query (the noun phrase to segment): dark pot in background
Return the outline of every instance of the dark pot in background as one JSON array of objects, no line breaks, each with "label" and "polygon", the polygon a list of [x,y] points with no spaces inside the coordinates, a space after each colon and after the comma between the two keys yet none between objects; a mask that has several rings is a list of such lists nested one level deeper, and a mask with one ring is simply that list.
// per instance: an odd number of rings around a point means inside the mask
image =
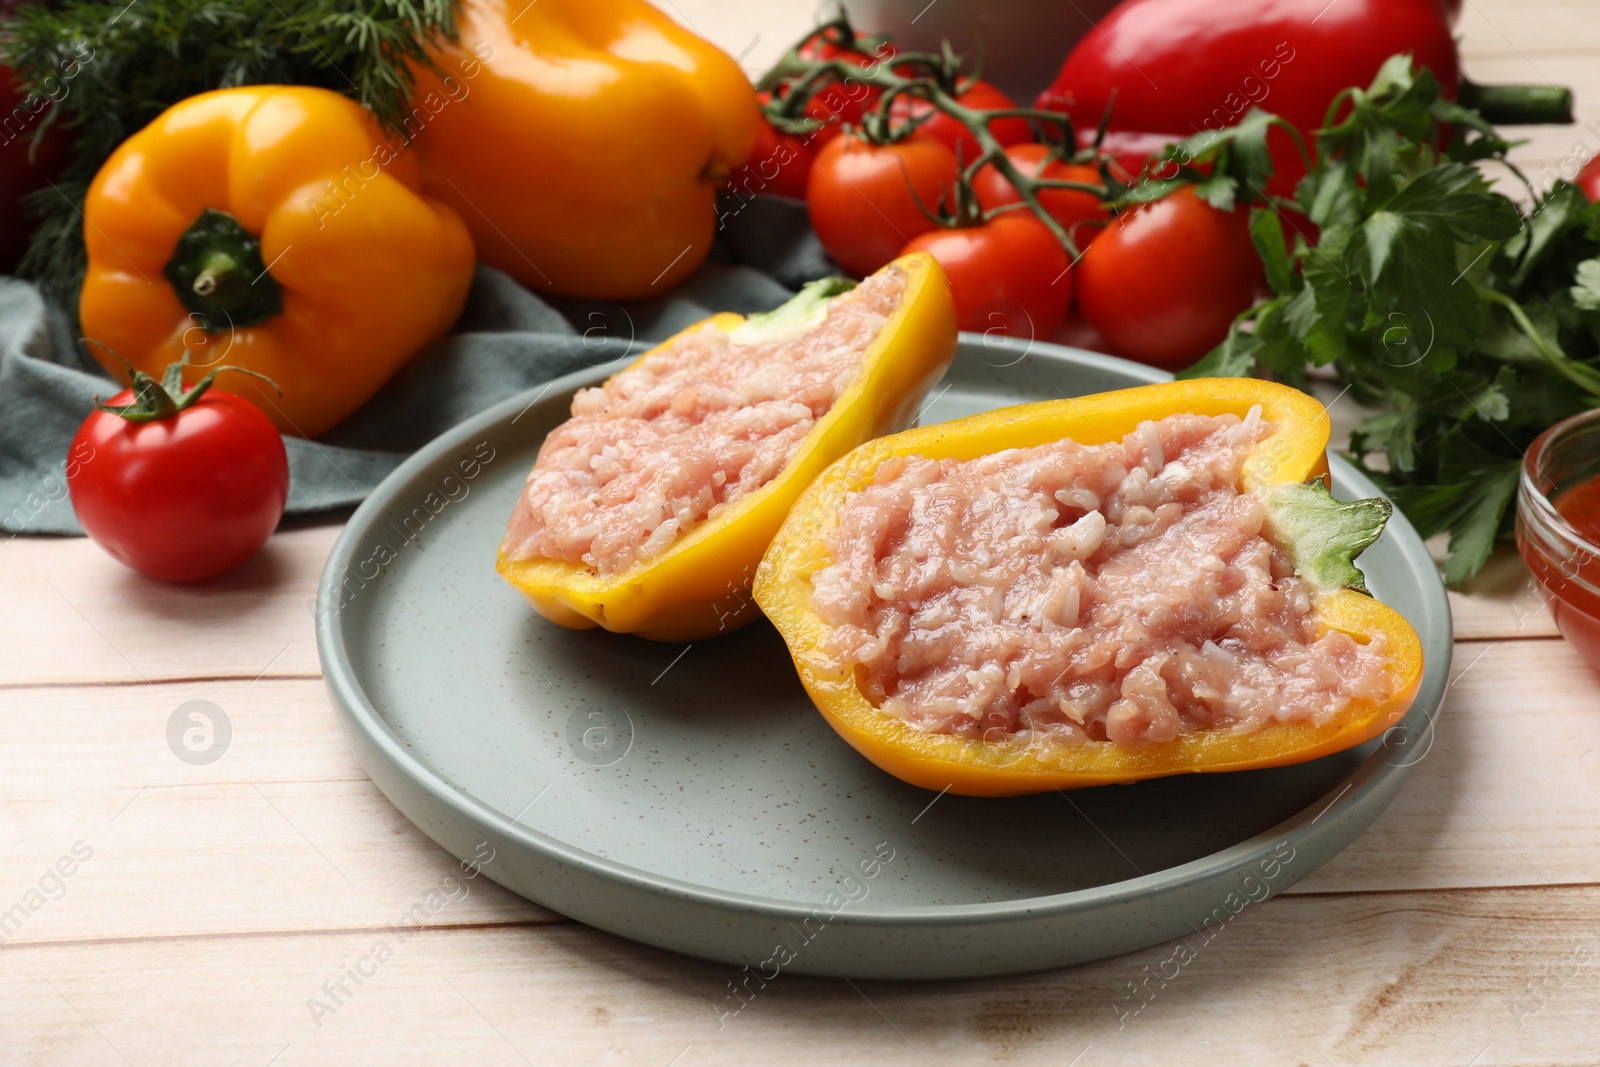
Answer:
[{"label": "dark pot in background", "polygon": [[898,49],[937,52],[945,38],[972,63],[981,57],[983,78],[999,87],[1022,106],[1031,106],[1035,95],[1052,82],[1071,47],[1117,2],[1113,0],[931,0],[845,0],[848,13],[857,30],[890,33]]}]

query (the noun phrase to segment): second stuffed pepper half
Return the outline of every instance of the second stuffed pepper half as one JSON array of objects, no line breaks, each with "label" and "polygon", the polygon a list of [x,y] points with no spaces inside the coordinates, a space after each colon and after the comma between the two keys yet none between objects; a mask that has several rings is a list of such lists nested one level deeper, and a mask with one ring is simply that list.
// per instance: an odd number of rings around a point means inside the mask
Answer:
[{"label": "second stuffed pepper half", "polygon": [[1423,663],[1419,637],[1404,618],[1369,595],[1353,558],[1378,538],[1391,512],[1386,500],[1337,501],[1327,489],[1329,419],[1318,401],[1289,387],[1253,379],[1207,378],[1003,409],[870,442],[834,464],[801,497],[760,565],[753,593],[783,636],[815,706],[842,737],[885,771],[927,789],[997,796],[1301,762],[1361,744],[1395,724],[1414,700]]}]

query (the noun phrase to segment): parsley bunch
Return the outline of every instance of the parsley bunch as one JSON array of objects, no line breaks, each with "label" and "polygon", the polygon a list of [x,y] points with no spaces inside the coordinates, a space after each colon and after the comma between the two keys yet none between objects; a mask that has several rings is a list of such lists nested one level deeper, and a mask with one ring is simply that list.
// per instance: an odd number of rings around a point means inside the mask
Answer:
[{"label": "parsley bunch", "polygon": [[[1225,342],[1182,377],[1267,375],[1304,388],[1309,367],[1330,366],[1355,399],[1379,411],[1352,433],[1351,456],[1388,492],[1424,537],[1449,532],[1445,579],[1454,585],[1479,572],[1499,537],[1509,532],[1521,457],[1536,435],[1555,421],[1600,403],[1600,209],[1565,182],[1539,195],[1504,157],[1511,146],[1476,112],[1443,98],[1436,80],[1403,55],[1390,58],[1370,88],[1349,90],[1333,103],[1315,139],[1312,167],[1291,201],[1272,202],[1259,193],[1269,117],[1253,112],[1223,138],[1204,134],[1167,151],[1174,163],[1218,161],[1223,166],[1203,171],[1204,193],[1220,207],[1241,190],[1267,205],[1252,210],[1252,234],[1274,297],[1242,314]],[[1528,186],[1529,212],[1494,190],[1476,164],[1498,160]]]},{"label": "parsley bunch", "polygon": [[326,88],[353,98],[396,129],[406,113],[413,84],[411,64],[428,64],[427,42],[455,36],[455,0],[135,0],[70,0],[62,4],[27,3],[18,8],[0,36],[0,63],[14,68],[23,93],[36,92],[58,101],[43,110],[34,134],[59,124],[71,133],[71,160],[57,187],[35,193],[32,206],[41,220],[20,272],[40,280],[61,299],[73,300],[84,269],[81,205],[89,183],[114,148],[173,104],[207,90],[254,84],[298,84]]}]

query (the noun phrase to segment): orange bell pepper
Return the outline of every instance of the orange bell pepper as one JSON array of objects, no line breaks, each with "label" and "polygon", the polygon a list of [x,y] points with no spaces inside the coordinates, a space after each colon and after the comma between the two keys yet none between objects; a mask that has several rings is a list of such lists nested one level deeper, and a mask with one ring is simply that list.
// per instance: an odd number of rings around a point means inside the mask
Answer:
[{"label": "orange bell pepper", "polygon": [[84,209],[88,265],[79,303],[80,323],[96,357],[112,375],[129,382],[128,364],[156,377],[187,352],[198,367],[226,362],[268,377],[280,388],[240,375],[229,386],[258,404],[283,433],[315,438],[368,399],[425,344],[447,332],[465,302],[475,262],[471,236],[453,210],[423,196],[417,160],[383,135],[365,109],[332,91],[302,87],[252,86],[205,93],[180,102],[121,144],[91,183]]},{"label": "orange bell pepper", "polygon": [[[1386,501],[1337,504],[1326,491],[1328,418],[1318,401],[1286,386],[1254,379],[1208,379],[1165,383],[1072,399],[1006,408],[869,442],[829,467],[800,498],[757,570],[754,598],[786,640],[804,685],[821,714],[845,740],[881,768],[913,785],[967,795],[998,796],[1117,783],[1183,773],[1233,771],[1307,761],[1366,742],[1397,722],[1415,698],[1422,670],[1421,642],[1402,616],[1367,595],[1352,557],[1376,539],[1390,512]],[[1035,446],[1067,438],[1087,445],[1119,440],[1142,422],[1178,413],[1243,416],[1255,404],[1278,429],[1245,462],[1242,488],[1267,502],[1270,531],[1313,591],[1317,623],[1365,642],[1381,632],[1387,639],[1393,690],[1382,703],[1354,705],[1336,720],[1320,727],[1307,722],[1269,724],[1253,733],[1194,732],[1135,751],[1107,741],[1056,747],[1015,740],[995,742],[922,731],[879,711],[860,693],[852,664],[838,665],[820,651],[826,627],[811,608],[811,575],[830,562],[825,537],[848,493],[871,480],[879,465],[894,456],[969,459],[1002,450]]]},{"label": "orange bell pepper", "polygon": [[[927,391],[941,378],[955,354],[955,315],[949,285],[934,259],[922,252],[894,261],[908,275],[900,305],[864,355],[859,374],[804,439],[775,479],[684,534],[660,556],[645,559],[619,574],[602,577],[583,566],[555,559],[498,559],[498,572],[525,594],[541,616],[574,629],[602,627],[664,641],[691,641],[733,630],[758,617],[749,593],[756,566],[796,499],[818,473],[858,444],[908,425]],[[785,331],[811,314],[821,315],[825,289],[806,290],[779,310],[751,320],[727,312],[706,320],[718,330]],[[674,344],[673,337],[635,363]]]},{"label": "orange bell pepper", "polygon": [[459,42],[438,42],[430,49],[438,71],[417,69],[417,102],[405,126],[422,154],[427,190],[457,209],[472,230],[481,259],[531,288],[582,297],[636,299],[663,294],[694,271],[706,257],[715,229],[715,189],[753,150],[761,122],[754,90],[733,59],[641,0],[464,0],[458,13]]}]

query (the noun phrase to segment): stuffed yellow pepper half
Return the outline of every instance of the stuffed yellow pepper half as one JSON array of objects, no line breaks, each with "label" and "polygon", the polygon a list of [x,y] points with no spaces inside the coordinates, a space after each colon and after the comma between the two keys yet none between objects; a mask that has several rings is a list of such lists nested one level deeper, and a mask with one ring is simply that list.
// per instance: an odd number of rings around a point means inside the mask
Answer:
[{"label": "stuffed yellow pepper half", "polygon": [[498,569],[546,618],[572,628],[602,627],[661,640],[696,640],[741,626],[757,615],[749,594],[757,563],[802,490],[830,463],[867,440],[908,426],[955,354],[956,322],[948,283],[932,257],[919,253],[896,260],[858,285],[837,278],[814,283],[780,309],[748,318],[723,313],[680,332],[599,386],[575,394],[569,419],[549,432],[515,507],[499,552]]}]

